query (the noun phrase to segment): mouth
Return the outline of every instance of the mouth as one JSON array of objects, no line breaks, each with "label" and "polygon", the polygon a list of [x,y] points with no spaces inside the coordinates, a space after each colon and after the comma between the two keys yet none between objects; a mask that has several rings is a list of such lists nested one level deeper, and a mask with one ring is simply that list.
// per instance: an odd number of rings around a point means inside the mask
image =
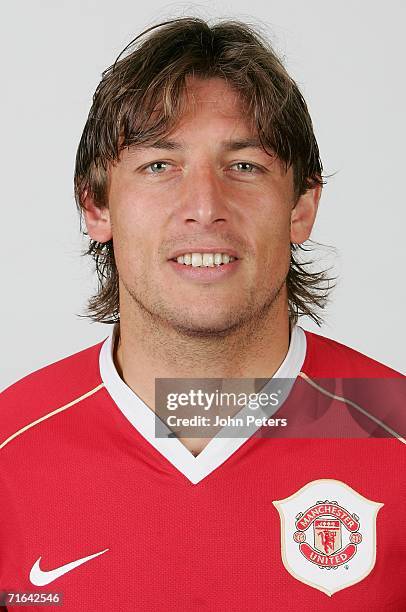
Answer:
[{"label": "mouth", "polygon": [[228,265],[239,259],[235,251],[228,249],[223,249],[219,248],[210,250],[206,249],[196,249],[193,251],[180,251],[174,254],[169,260],[184,266],[190,266],[194,268],[210,268]]},{"label": "mouth", "polygon": [[168,262],[176,273],[186,280],[204,281],[209,283],[227,278],[237,270],[240,264],[240,258],[233,254],[229,250],[219,250],[209,252],[204,250],[198,251],[180,253],[169,259]]}]

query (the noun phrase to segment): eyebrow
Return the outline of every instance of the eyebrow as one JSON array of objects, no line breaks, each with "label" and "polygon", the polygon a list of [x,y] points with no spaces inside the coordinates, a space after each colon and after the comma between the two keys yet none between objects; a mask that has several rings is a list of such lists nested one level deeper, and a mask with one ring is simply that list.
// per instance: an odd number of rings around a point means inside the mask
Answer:
[{"label": "eyebrow", "polygon": [[[243,138],[239,139],[222,141],[221,146],[225,151],[230,152],[248,148],[258,148],[263,149],[263,146],[258,138]],[[146,149],[173,150],[181,150],[186,147],[182,143],[164,138],[149,144],[142,144],[138,145],[136,144],[131,148],[138,149]]]}]

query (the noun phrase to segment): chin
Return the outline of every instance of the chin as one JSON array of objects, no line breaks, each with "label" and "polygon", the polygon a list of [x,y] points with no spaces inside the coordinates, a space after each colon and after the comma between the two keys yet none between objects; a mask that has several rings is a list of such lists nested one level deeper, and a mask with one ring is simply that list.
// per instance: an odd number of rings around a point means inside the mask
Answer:
[{"label": "chin", "polygon": [[184,320],[178,320],[180,319],[169,321],[172,326],[179,334],[190,337],[208,337],[224,337],[234,332],[240,328],[242,322],[234,319],[231,321],[229,317],[220,319],[219,318],[205,321],[199,320],[193,321],[193,318],[189,318]]}]

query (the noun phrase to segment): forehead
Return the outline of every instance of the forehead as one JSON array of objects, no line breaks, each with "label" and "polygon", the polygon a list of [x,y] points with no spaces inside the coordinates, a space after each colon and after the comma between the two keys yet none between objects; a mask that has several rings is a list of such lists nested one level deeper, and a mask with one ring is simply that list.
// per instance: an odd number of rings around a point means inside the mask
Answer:
[{"label": "forehead", "polygon": [[247,105],[240,93],[235,89],[224,79],[217,77],[203,79],[190,76],[186,78],[184,91],[182,97],[182,112],[177,122],[175,129],[180,126],[195,119],[210,119],[222,121],[230,121],[241,127],[245,127],[251,132],[255,131],[251,118],[244,110]]},{"label": "forehead", "polygon": [[[248,140],[257,148],[259,144],[258,131],[252,116],[247,110],[247,103],[241,94],[224,79],[219,77],[204,78],[189,75],[185,79],[184,85],[178,99],[177,111],[166,122],[166,128],[146,138],[135,138],[126,146],[124,134],[120,134],[120,157],[129,149],[133,152],[155,148],[175,149],[180,147],[172,144],[175,140],[179,142],[195,141],[203,143],[209,139],[213,145],[221,140],[229,140],[244,141],[246,148]],[[170,115],[171,104],[166,108],[164,101],[166,97],[163,91],[163,97],[153,110],[145,113],[149,117],[144,124],[140,123],[136,132],[141,133],[152,125],[162,123],[163,117]]]},{"label": "forehead", "polygon": [[[249,103],[241,94],[224,79],[219,77],[203,78],[188,76],[185,80],[185,84],[181,97],[180,112],[168,130],[147,141],[133,143],[128,147],[123,148],[120,155],[120,162],[159,151],[195,151],[200,148],[217,152],[233,153],[249,149],[261,158],[262,162],[269,167],[273,166],[275,172],[281,176],[292,172],[291,167],[287,170],[270,145],[265,148],[259,136],[253,115],[249,110]],[[161,113],[162,109],[155,111]]]}]

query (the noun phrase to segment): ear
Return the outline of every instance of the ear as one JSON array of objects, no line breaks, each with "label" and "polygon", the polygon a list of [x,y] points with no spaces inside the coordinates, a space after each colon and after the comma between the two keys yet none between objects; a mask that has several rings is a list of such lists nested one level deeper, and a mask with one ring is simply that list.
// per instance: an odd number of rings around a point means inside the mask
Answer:
[{"label": "ear", "polygon": [[291,219],[290,242],[296,244],[301,244],[309,238],[314,224],[318,208],[318,204],[321,196],[322,187],[317,184],[315,187],[307,190],[304,194],[300,196],[296,204],[291,213]]},{"label": "ear", "polygon": [[85,189],[82,200],[83,212],[86,224],[88,235],[94,240],[101,243],[104,243],[108,241],[112,238],[112,233],[110,216],[110,212],[107,206],[100,207],[96,205],[94,198]]}]

